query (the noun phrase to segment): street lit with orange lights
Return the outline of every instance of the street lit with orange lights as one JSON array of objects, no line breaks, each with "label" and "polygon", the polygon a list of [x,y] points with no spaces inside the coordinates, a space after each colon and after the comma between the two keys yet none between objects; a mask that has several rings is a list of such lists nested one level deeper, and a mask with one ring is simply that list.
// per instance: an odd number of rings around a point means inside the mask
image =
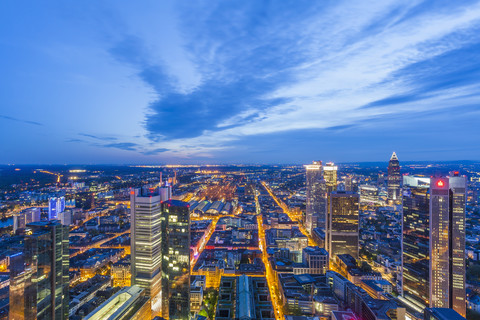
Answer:
[{"label": "street lit with orange lights", "polygon": [[61,174],[54,173],[49,171],[43,170],[37,170],[42,173],[49,174],[57,176],[57,181],[55,182],[60,183],[60,180],[62,176]]},{"label": "street lit with orange lights", "polygon": [[319,246],[316,242],[307,231],[301,222],[298,214],[288,208],[288,206],[276,196],[266,182],[262,181],[262,184],[269,194],[280,207],[281,207],[285,214],[287,214],[291,220],[298,223],[298,226],[300,230],[308,239],[309,245],[314,246]]},{"label": "street lit with orange lights", "polygon": [[[217,223],[220,218],[220,216],[216,216],[211,219],[212,221],[207,232],[205,234],[200,241],[200,245],[198,247],[198,252],[194,253],[190,263],[191,274],[193,275],[195,274],[193,270],[194,267],[204,249],[206,245],[209,241],[216,228]],[[208,219],[198,219],[201,220],[210,220]]]},{"label": "street lit with orange lights", "polygon": [[262,218],[260,204],[259,206],[257,191],[255,197],[257,208],[257,219],[259,242],[259,247],[262,252],[262,259],[265,266],[266,273],[265,276],[266,277],[275,314],[275,318],[278,320],[280,319],[284,319],[282,303],[281,298],[277,293],[279,292],[277,282],[273,274],[272,268],[268,259],[267,246],[266,248],[265,232],[263,226],[263,222]]},{"label": "street lit with orange lights", "polygon": [[[70,246],[70,249],[77,249],[80,251],[75,252],[70,255],[70,258],[87,251],[87,250],[95,248],[100,249],[110,249],[115,247],[102,247],[103,244],[117,237],[130,233],[130,229],[129,229],[122,232],[112,234],[112,236],[101,240],[90,245],[86,246],[77,247],[73,246]],[[120,248],[125,249],[128,253],[129,255],[130,251],[129,246],[119,246],[114,248]]]}]

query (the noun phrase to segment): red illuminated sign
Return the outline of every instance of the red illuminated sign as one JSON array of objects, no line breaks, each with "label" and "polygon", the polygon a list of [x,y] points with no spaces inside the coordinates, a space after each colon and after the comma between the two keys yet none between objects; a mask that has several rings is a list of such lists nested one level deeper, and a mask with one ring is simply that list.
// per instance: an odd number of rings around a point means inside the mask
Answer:
[{"label": "red illuminated sign", "polygon": [[442,180],[438,180],[436,184],[438,185],[436,186],[441,188],[444,187],[444,182]]}]

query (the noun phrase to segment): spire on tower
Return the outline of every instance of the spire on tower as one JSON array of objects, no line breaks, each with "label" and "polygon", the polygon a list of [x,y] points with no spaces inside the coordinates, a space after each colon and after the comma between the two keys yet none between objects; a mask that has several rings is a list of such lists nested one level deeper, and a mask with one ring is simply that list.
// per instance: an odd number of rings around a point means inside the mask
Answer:
[{"label": "spire on tower", "polygon": [[398,160],[398,158],[395,152],[393,152],[393,153],[390,160]]}]

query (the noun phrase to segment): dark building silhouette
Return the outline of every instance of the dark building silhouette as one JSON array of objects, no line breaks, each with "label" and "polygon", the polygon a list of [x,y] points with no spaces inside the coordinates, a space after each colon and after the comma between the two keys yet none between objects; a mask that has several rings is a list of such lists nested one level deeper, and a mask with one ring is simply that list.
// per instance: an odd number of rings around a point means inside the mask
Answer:
[{"label": "dark building silhouette", "polygon": [[325,240],[325,247],[332,259],[339,254],[349,254],[355,258],[358,258],[359,246],[359,197],[356,193],[345,191],[336,191],[328,195],[328,210],[326,219]]},{"label": "dark building silhouette", "polygon": [[162,202],[162,252],[163,257],[162,270],[162,287],[163,309],[162,313],[163,317],[170,319],[183,319],[188,320],[190,316],[190,209],[188,203],[176,200],[169,200]]},{"label": "dark building silhouette", "polygon": [[27,225],[27,229],[31,229],[32,234],[25,237],[24,251],[13,257],[11,264],[10,279],[10,310],[9,319],[14,320],[41,319],[68,320],[69,314],[69,228],[61,225],[57,220],[49,221],[35,222]]}]

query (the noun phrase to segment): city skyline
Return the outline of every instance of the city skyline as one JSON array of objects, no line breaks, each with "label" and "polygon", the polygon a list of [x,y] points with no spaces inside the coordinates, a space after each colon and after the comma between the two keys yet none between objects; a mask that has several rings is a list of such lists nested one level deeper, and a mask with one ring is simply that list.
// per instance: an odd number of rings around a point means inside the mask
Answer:
[{"label": "city skyline", "polygon": [[476,124],[479,118],[479,60],[480,2],[380,1],[375,3],[290,1],[278,3],[245,1],[180,3],[146,1],[134,4],[112,2],[68,4],[53,0],[40,4],[30,3],[27,8],[20,2],[7,1],[0,4],[0,16],[5,27],[0,32],[0,66],[2,70],[0,101],[0,164],[28,164],[95,163],[99,164],[206,163],[309,163],[313,158],[336,162],[379,161],[395,151],[403,160],[480,160]]},{"label": "city skyline", "polygon": [[[480,164],[406,165],[394,153],[389,162],[380,167],[357,164],[339,166],[316,159],[308,165],[234,166],[96,166],[83,169],[60,166],[31,170],[27,167],[13,167],[2,170],[12,181],[0,184],[0,209],[2,226],[0,236],[2,298],[0,302],[0,317],[12,319],[34,318],[43,320],[56,309],[71,319],[102,319],[109,315],[114,319],[151,319],[156,316],[168,319],[197,320],[242,318],[249,319],[282,320],[325,318],[420,320],[444,319],[473,320],[480,314]],[[400,199],[392,199],[398,185],[402,190]],[[45,291],[55,293],[55,299],[46,299]],[[57,275],[58,285],[53,286],[53,275]],[[68,291],[60,295],[60,287]],[[432,173],[441,168],[441,175]]]}]

